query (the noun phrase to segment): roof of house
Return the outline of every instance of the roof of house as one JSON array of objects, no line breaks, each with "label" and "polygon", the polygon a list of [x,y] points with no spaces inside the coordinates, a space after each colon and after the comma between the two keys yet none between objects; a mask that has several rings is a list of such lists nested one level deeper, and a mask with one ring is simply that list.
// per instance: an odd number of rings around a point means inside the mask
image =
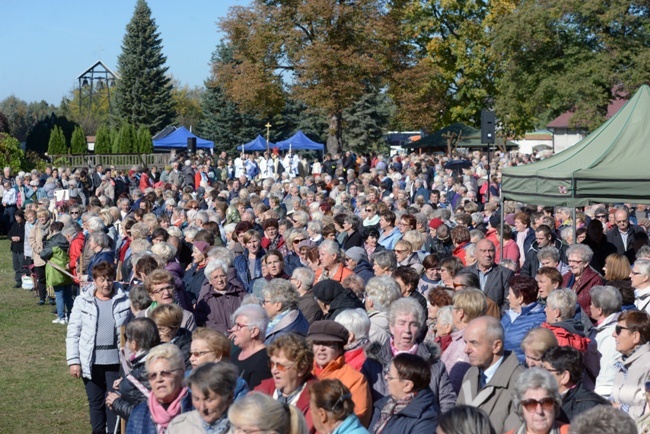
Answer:
[{"label": "roof of house", "polygon": [[[572,109],[559,116],[549,123],[547,124],[547,128],[574,128],[570,126],[572,117],[574,113]],[[625,104],[628,100],[627,95],[621,95],[620,97],[618,96],[611,100],[607,108],[607,119],[609,119],[619,111]]]}]

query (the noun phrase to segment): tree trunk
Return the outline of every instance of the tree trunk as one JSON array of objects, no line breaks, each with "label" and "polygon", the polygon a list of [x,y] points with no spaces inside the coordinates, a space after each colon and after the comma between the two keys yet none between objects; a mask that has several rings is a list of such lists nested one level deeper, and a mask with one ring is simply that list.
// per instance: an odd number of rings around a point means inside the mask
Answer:
[{"label": "tree trunk", "polygon": [[329,123],[327,143],[327,151],[332,155],[338,154],[341,152],[342,140],[342,113],[338,112],[330,115],[330,119]]}]

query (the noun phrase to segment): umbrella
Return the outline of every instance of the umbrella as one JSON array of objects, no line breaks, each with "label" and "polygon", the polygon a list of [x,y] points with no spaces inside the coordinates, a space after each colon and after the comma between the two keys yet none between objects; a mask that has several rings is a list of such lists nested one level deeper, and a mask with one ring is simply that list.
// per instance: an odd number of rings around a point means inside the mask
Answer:
[{"label": "umbrella", "polygon": [[450,169],[455,171],[459,171],[463,169],[468,168],[472,166],[472,164],[469,160],[463,159],[461,160],[452,160],[446,163],[445,162],[444,168],[446,169]]}]

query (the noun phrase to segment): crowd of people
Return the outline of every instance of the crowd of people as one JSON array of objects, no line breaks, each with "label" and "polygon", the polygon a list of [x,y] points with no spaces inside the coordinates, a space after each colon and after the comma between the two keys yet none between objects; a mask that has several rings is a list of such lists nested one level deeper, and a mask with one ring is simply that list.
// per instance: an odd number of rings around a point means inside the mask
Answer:
[{"label": "crowd of people", "polygon": [[581,208],[543,207],[499,200],[500,167],[533,162],[535,157],[496,153],[491,164],[480,152],[467,155],[473,165],[460,171],[444,169],[446,157],[410,154],[361,156],[348,152],[313,161],[299,155],[171,155],[167,167],[135,167],[127,171],[99,166],[89,169],[54,168],[15,175],[7,168],[2,179],[2,227],[11,241],[16,286],[34,290],[39,306],[55,306],[53,324],[67,325],[66,356],[71,376],[82,380],[88,399],[93,434],[114,433],[125,420],[127,433],[318,433],[322,434],[485,433],[581,434],[650,432],[650,275],[649,210],[643,204],[607,204]]}]

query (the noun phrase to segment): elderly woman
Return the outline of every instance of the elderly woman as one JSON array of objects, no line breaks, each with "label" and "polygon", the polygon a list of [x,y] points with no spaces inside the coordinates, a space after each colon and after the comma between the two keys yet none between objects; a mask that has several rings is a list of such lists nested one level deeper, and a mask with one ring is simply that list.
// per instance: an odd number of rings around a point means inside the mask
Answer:
[{"label": "elderly woman", "polygon": [[245,248],[243,254],[237,256],[234,260],[233,264],[237,272],[238,277],[243,283],[245,288],[250,292],[253,280],[262,277],[262,260],[266,252],[261,247],[261,240],[260,235],[252,229],[244,233],[243,238],[243,244]]},{"label": "elderly woman", "polygon": [[185,286],[185,290],[190,293],[191,298],[194,300],[198,299],[203,283],[205,279],[204,272],[208,262],[207,257],[207,252],[210,248],[210,245],[204,241],[197,241],[193,243],[192,252],[193,263],[185,273],[183,280]]},{"label": "elderly woman", "polygon": [[[444,307],[453,305],[453,300],[450,294],[450,292],[441,288],[433,288],[426,293],[427,305],[427,321],[429,329],[427,334],[430,341],[437,336],[436,328],[435,328],[437,320],[437,312]],[[451,339],[449,336],[449,340],[443,348],[443,352]]]},{"label": "elderly woman", "polygon": [[[386,250],[383,246],[378,243],[378,240],[380,236],[379,232],[377,228],[366,229],[364,235],[364,243],[362,247],[366,250],[367,256],[372,260],[373,254]],[[377,221],[379,218],[377,216]]]},{"label": "elderly woman", "polygon": [[193,434],[226,433],[230,428],[227,411],[234,399],[238,375],[236,367],[228,362],[218,363],[209,362],[194,369],[185,382],[191,391],[192,403],[196,410],[181,414],[170,423],[167,432],[169,434]]},{"label": "elderly woman", "polygon": [[431,372],[429,364],[421,357],[413,354],[401,353],[394,357],[385,373],[385,379],[388,387],[389,395],[381,399],[374,404],[374,415],[370,426],[374,434],[398,434],[416,432],[434,432],[437,426],[438,413],[437,400],[429,385],[431,381]]},{"label": "elderly woman", "polygon": [[372,406],[372,402],[369,385],[364,375],[345,362],[344,351],[344,345],[349,341],[349,334],[343,325],[331,320],[315,321],[310,327],[308,337],[313,346],[314,358],[313,373],[319,380],[337,378],[351,391],[352,399],[355,403],[355,413],[365,427],[370,421]]},{"label": "elderly woman", "polygon": [[548,297],[551,292],[559,288],[562,283],[562,276],[556,268],[552,267],[543,267],[538,270],[535,279],[537,283],[538,293],[538,297],[541,304],[545,304]]},{"label": "elderly woman", "polygon": [[549,372],[540,368],[532,368],[521,373],[515,384],[515,391],[513,401],[513,406],[524,423],[517,429],[511,430],[506,434],[559,434],[568,433],[568,425],[562,425],[557,421],[560,411],[561,399],[557,382]]},{"label": "elderly woman", "polygon": [[87,281],[92,281],[92,270],[94,266],[102,262],[115,263],[115,257],[114,252],[110,245],[108,236],[102,232],[93,232],[88,235],[87,241],[89,248],[93,253],[88,264],[88,277]]},{"label": "elderly woman", "polygon": [[271,396],[278,401],[292,405],[299,409],[305,417],[311,434],[315,432],[310,412],[310,395],[308,386],[318,380],[311,373],[313,367],[314,357],[312,347],[303,336],[291,333],[281,336],[270,345],[267,350],[270,361],[272,377],[263,381],[254,390]]},{"label": "elderly woman", "polygon": [[576,244],[569,247],[566,254],[568,261],[570,272],[563,276],[563,280],[562,287],[571,289],[577,296],[577,301],[584,312],[590,312],[590,299],[589,290],[594,286],[604,284],[599,274],[590,267],[589,264],[593,256],[593,252],[589,246],[582,244]]},{"label": "elderly woman", "polygon": [[359,230],[361,224],[361,220],[358,216],[351,214],[346,214],[343,220],[343,229],[346,235],[344,241],[342,245],[343,250],[347,250],[353,247],[362,247],[364,243],[363,237]]},{"label": "elderly woman", "polygon": [[434,394],[437,407],[444,413],[455,405],[456,394],[449,380],[445,366],[441,360],[438,347],[429,347],[424,343],[419,344],[416,340],[424,322],[424,314],[419,304],[415,300],[408,298],[401,298],[390,305],[389,318],[389,326],[391,338],[388,343],[382,346],[376,344],[367,348],[368,357],[372,357],[381,362],[385,369],[390,367],[391,360],[398,354],[406,352],[417,355],[426,360],[431,371],[430,387]]},{"label": "elderly woman", "polygon": [[376,276],[391,276],[397,267],[397,258],[395,252],[391,250],[383,250],[374,254],[372,258],[373,270]]},{"label": "elderly woman", "polygon": [[616,344],[616,350],[621,354],[615,365],[616,371],[612,393],[609,399],[615,407],[628,413],[634,420],[638,420],[645,412],[645,383],[650,380],[650,374],[648,370],[650,363],[650,317],[646,312],[638,311],[625,311],[619,316],[613,334]]},{"label": "elderly woman", "polygon": [[230,283],[228,279],[228,265],[220,260],[214,260],[205,267],[204,275],[207,280],[202,286],[195,308],[195,313],[198,325],[205,326],[224,333],[233,327],[232,315],[239,307],[246,294],[245,290]]},{"label": "elderly woman", "polygon": [[399,266],[394,272],[392,276],[398,284],[400,288],[403,297],[409,297],[415,299],[422,307],[424,312],[426,313],[428,308],[426,299],[422,294],[418,292],[417,288],[420,278],[418,273],[412,268],[408,266]]},{"label": "elderly woman", "polygon": [[181,414],[192,410],[192,401],[187,388],[183,386],[184,370],[183,354],[174,344],[162,344],[152,349],[147,356],[145,365],[148,378],[152,391],[147,401],[138,405],[132,412],[127,425],[126,434],[153,434],[166,432],[173,418]]},{"label": "elderly woman", "polygon": [[571,346],[584,353],[586,351],[589,340],[585,335],[583,324],[575,317],[577,303],[576,302],[576,294],[569,289],[559,289],[552,292],[547,299],[545,310],[546,316],[546,320],[541,326],[550,330],[555,334],[560,346]]},{"label": "elderly woman", "polygon": [[237,309],[232,316],[233,325],[230,331],[230,337],[237,348],[230,359],[238,368],[241,376],[252,390],[263,380],[272,377],[268,364],[269,360],[264,342],[265,334],[268,324],[268,317],[265,311],[260,305],[246,304]]},{"label": "elderly woman", "polygon": [[460,405],[441,415],[438,420],[438,427],[435,434],[464,434],[468,433],[485,434],[496,434],[494,429],[491,424],[489,417],[484,411],[478,408],[464,405]]},{"label": "elderly woman", "polygon": [[618,289],[612,286],[595,286],[590,290],[591,300],[591,316],[597,321],[589,336],[590,341],[585,359],[585,367],[587,374],[584,382],[586,386],[600,395],[606,397],[611,395],[614,380],[616,372],[615,361],[619,354],[616,350],[613,334],[622,306],[622,296]]},{"label": "elderly woman", "polygon": [[463,264],[460,259],[455,257],[451,257],[445,258],[440,261],[440,268],[441,286],[448,288],[454,288],[453,281],[454,277],[463,269]]},{"label": "elderly woman", "polygon": [[353,402],[351,393],[347,387],[337,379],[325,380],[314,383],[309,386],[309,392],[311,396],[310,412],[316,428],[317,432],[321,433],[344,434],[367,434],[368,432],[361,424],[354,412],[355,403]]},{"label": "elderly woman", "polygon": [[160,304],[150,313],[149,317],[155,322],[160,334],[160,339],[162,343],[171,343],[179,347],[183,354],[185,362],[185,368],[190,370],[191,366],[190,360],[191,332],[181,326],[183,318],[183,309],[179,306],[175,304]]},{"label": "elderly woman", "polygon": [[[291,276],[285,272],[285,262],[281,253],[277,250],[269,250],[266,254],[262,260],[266,267],[267,273],[264,277],[267,280],[276,279],[280,279],[289,280]],[[296,267],[292,268],[295,269]]]},{"label": "elderly woman", "polygon": [[283,254],[289,253],[283,237],[278,231],[279,227],[278,220],[276,219],[267,219],[262,222],[262,227],[264,234],[264,236],[261,241],[261,245],[263,249],[268,250],[278,250],[283,251]]},{"label": "elderly woman", "polygon": [[193,303],[195,300],[195,295],[186,291],[183,279],[185,273],[181,266],[176,260],[176,255],[177,249],[172,245],[166,242],[161,242],[153,245],[151,248],[153,254],[160,258],[160,259],[164,265],[164,269],[170,272],[173,276],[175,289],[174,294],[175,299],[183,309],[193,312]]},{"label": "elderly woman", "polygon": [[[161,269],[156,269],[149,274],[145,280],[144,285],[152,301],[152,303],[145,312],[144,310],[141,316],[149,317],[152,311],[159,305],[176,303],[174,281],[173,275],[169,271]],[[196,321],[194,315],[189,311],[183,308],[183,318],[181,326],[191,332],[196,329]]]},{"label": "elderly woman", "polygon": [[304,315],[298,308],[300,296],[292,283],[286,280],[280,279],[273,279],[265,285],[262,291],[263,301],[263,306],[269,318],[269,323],[265,332],[265,345],[269,345],[280,336],[293,332],[301,335],[306,336],[309,328],[309,323]]},{"label": "elderly woman", "polygon": [[614,253],[607,256],[603,269],[604,273],[604,281],[629,280],[631,271],[631,267],[628,258],[624,255]]},{"label": "elderly woman", "polygon": [[451,334],[454,330],[453,319],[453,306],[447,305],[437,310],[434,327],[435,335],[434,343],[439,346],[443,354],[450,344],[452,339]]},{"label": "elderly woman", "polygon": [[422,273],[424,269],[419,258],[418,253],[414,251],[413,245],[408,240],[402,239],[397,242],[394,250],[396,257],[398,266],[403,266],[412,267],[418,274],[418,275]]},{"label": "elderly woman", "polygon": [[387,343],[390,337],[389,332],[388,311],[392,303],[401,298],[401,291],[396,281],[392,278],[388,276],[370,278],[366,287],[365,307],[371,323],[369,335],[370,342],[376,342],[383,346]]},{"label": "elderly woman", "polygon": [[122,365],[121,378],[119,385],[119,393],[109,391],[106,401],[107,407],[123,419],[128,420],[133,409],[139,404],[146,401],[147,397],[141,390],[143,388],[150,389],[145,368],[145,360],[150,350],[161,343],[159,334],[155,323],[150,318],[136,318],[127,324],[125,333],[126,337],[126,346],[133,355],[132,359]]},{"label": "elderly woman", "polygon": [[258,392],[252,392],[245,397],[233,403],[228,411],[228,417],[231,427],[231,432],[236,434],[251,433],[308,434],[308,429],[307,424],[303,415],[295,406],[282,403],[275,400],[269,396]]},{"label": "elderly woman", "polygon": [[[47,298],[45,268],[46,262],[39,256],[44,247],[44,243],[50,232],[50,223],[51,225],[50,213],[44,209],[37,210],[37,221],[34,227],[28,237],[28,243],[32,250],[32,256],[34,263],[34,273],[37,278],[37,290],[39,298],[38,305],[44,305]],[[54,304],[52,301],[50,304]]]},{"label": "elderly woman", "polygon": [[529,368],[538,367],[542,367],[542,355],[550,348],[558,346],[558,342],[557,339],[551,330],[539,327],[530,330],[521,342],[521,348],[525,356],[525,361],[524,365]]},{"label": "elderly woman", "polygon": [[117,343],[119,342],[119,329],[130,318],[129,298],[119,284],[114,284],[115,272],[115,265],[105,262],[96,265],[93,270],[93,284],[75,299],[67,330],[66,347],[66,356],[71,376],[75,378],[83,378],[90,408],[90,419],[93,433],[112,431],[115,424],[115,414],[105,406],[106,393],[113,390],[113,383],[119,376],[119,352]]},{"label": "elderly woman", "polygon": [[505,350],[515,352],[520,362],[523,363],[525,359],[523,352],[520,347],[520,342],[530,329],[540,326],[545,320],[544,307],[537,302],[538,294],[537,282],[533,278],[525,276],[513,276],[509,282],[509,286],[508,299],[510,306],[501,319],[501,325],[503,326],[505,335],[504,344]]},{"label": "elderly woman", "polygon": [[334,280],[340,283],[349,275],[354,273],[352,271],[345,267],[341,261],[342,253],[338,245],[335,241],[328,240],[324,240],[319,247],[320,263],[321,267],[315,272],[317,281],[329,279]]},{"label": "elderly woman", "polygon": [[291,231],[291,233],[286,236],[288,253],[285,255],[280,254],[284,261],[284,270],[290,275],[294,269],[306,265],[301,262],[299,244],[309,239],[308,233],[304,230],[300,230],[296,229]]}]

